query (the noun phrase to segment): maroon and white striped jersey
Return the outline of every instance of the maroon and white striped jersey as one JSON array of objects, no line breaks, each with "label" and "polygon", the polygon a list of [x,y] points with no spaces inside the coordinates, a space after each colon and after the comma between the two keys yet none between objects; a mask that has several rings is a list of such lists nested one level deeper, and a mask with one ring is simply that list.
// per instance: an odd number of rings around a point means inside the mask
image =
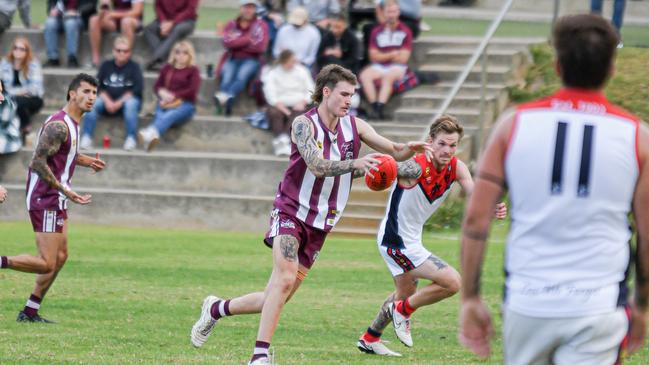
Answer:
[{"label": "maroon and white striped jersey", "polygon": [[[329,232],[340,218],[346,205],[350,192],[353,177],[352,173],[336,176],[318,178],[311,172],[297,149],[296,145],[292,141],[289,165],[279,186],[274,204],[275,208],[287,214],[295,216],[309,226]],[[311,121],[314,132],[314,137],[318,146],[322,151],[324,159],[334,161],[350,160],[358,158],[361,143],[354,117],[348,115],[340,118],[335,131],[329,130],[322,122],[315,107],[304,114]]]},{"label": "maroon and white striped jersey", "polygon": [[[78,123],[65,112],[61,110],[48,118],[38,133],[37,145],[46,126],[53,121],[62,121],[66,124],[68,131],[68,138],[61,145],[58,151],[47,159],[48,166],[58,181],[69,188],[71,187],[71,179],[75,169],[78,150]],[[62,210],[67,209],[68,198],[44,181],[30,168],[28,174],[26,193],[26,202],[28,210]]]}]

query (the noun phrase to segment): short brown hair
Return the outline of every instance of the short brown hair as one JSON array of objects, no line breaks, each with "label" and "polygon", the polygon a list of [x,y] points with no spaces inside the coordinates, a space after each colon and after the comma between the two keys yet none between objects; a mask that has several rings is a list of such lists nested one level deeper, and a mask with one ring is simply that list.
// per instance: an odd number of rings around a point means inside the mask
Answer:
[{"label": "short brown hair", "polygon": [[459,136],[458,141],[462,139],[464,130],[456,118],[450,115],[444,114],[435,120],[431,125],[429,129],[429,135],[433,140],[441,133],[451,134],[454,133],[458,133]]},{"label": "short brown hair", "polygon": [[281,65],[285,64],[294,56],[294,52],[289,49],[283,49],[278,56],[277,60],[277,64]]},{"label": "short brown hair", "polygon": [[333,89],[339,82],[344,81],[357,86],[357,78],[351,71],[339,65],[331,64],[324,67],[318,74],[316,78],[314,93],[312,95],[312,101],[318,104],[322,102],[323,96],[323,88],[326,87]]},{"label": "short brown hair", "polygon": [[565,86],[589,89],[598,89],[603,87],[611,74],[611,68],[619,41],[619,36],[610,23],[599,15],[589,14],[563,16],[559,19],[553,29],[553,42],[561,72],[561,78]]}]

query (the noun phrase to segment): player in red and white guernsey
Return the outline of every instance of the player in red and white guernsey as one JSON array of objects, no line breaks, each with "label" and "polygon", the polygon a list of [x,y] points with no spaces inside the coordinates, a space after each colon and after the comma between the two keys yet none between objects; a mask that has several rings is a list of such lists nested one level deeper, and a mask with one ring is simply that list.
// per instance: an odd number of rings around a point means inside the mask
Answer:
[{"label": "player in red and white guernsey", "polygon": [[[372,354],[395,356],[402,356],[387,348],[380,339],[383,331],[389,322],[393,323],[396,335],[406,346],[411,347],[413,343],[410,331],[410,316],[418,308],[435,303],[451,296],[458,292],[460,287],[460,276],[456,270],[424,247],[422,241],[423,226],[448,196],[453,185],[458,182],[466,196],[473,192],[473,181],[467,166],[454,155],[463,134],[463,128],[453,116],[443,115],[431,124],[427,140],[434,150],[431,162],[423,155],[418,155],[411,159],[398,163],[398,177],[391,190],[385,214],[379,229],[377,242],[379,250],[393,277],[396,289],[384,302],[371,325],[358,341],[357,346],[361,351]],[[506,216],[506,206],[502,202],[496,209],[496,217],[501,219]],[[431,280],[430,284],[417,290],[417,279]]]},{"label": "player in red and white guernsey", "polygon": [[0,256],[0,267],[37,274],[35,287],[24,309],[18,313],[17,321],[51,323],[38,314],[42,300],[66,261],[68,253],[67,242],[67,217],[68,201],[83,205],[91,203],[91,195],[79,195],[71,189],[71,180],[77,164],[98,171],[104,168],[105,164],[98,156],[92,157],[78,153],[79,121],[84,113],[91,110],[96,98],[97,80],[88,74],[79,74],[70,83],[67,94],[67,105],[47,119],[39,132],[38,138],[28,174],[26,197],[27,207],[35,234],[39,257],[25,254],[16,256]]},{"label": "player in red and white guernsey", "polygon": [[323,68],[317,76],[315,90],[312,99],[318,106],[295,119],[292,125],[292,150],[288,167],[279,186],[271,216],[271,227],[265,239],[267,245],[272,246],[273,270],[265,291],[256,292],[228,300],[223,300],[211,295],[204,300],[200,318],[191,330],[191,343],[198,348],[205,343],[218,319],[225,316],[243,314],[262,313],[255,347],[250,364],[269,364],[268,349],[284,304],[297,289],[308,273],[324,243],[326,236],[342,215],[350,192],[352,179],[376,168],[377,161],[374,154],[358,157],[362,141],[374,150],[391,155],[398,160],[407,160],[415,153],[433,153],[429,145],[424,142],[395,143],[381,136],[366,122],[348,115],[357,80],[352,72],[338,65],[330,65]]},{"label": "player in red and white guernsey", "polygon": [[[608,102],[603,93],[604,86],[613,73],[618,36],[607,20],[595,15],[575,15],[561,18],[553,29],[553,41],[557,56],[556,67],[564,88],[549,97],[520,106],[499,121],[479,166],[474,193],[469,202],[463,228],[461,262],[463,272],[460,323],[460,341],[480,357],[488,357],[493,332],[490,315],[479,294],[480,272],[491,218],[488,213],[507,188],[510,197],[512,221],[506,247],[503,339],[505,364],[617,364],[623,351],[634,352],[644,344],[647,331],[647,311],[649,303],[649,128],[635,116]],[[628,291],[626,285],[631,256],[629,213],[633,213],[638,233],[634,300],[627,304]]]}]

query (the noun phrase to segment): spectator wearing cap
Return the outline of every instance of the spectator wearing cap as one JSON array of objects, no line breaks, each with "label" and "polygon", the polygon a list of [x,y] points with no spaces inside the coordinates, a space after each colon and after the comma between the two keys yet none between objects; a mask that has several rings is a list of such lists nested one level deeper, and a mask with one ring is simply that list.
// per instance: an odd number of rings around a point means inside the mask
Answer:
[{"label": "spectator wearing cap", "polygon": [[318,53],[318,70],[329,64],[338,64],[350,70],[356,74],[359,68],[360,47],[360,43],[353,31],[348,28],[346,19],[344,15],[340,14],[331,18],[330,29],[323,37]]},{"label": "spectator wearing cap", "polygon": [[176,42],[190,35],[194,29],[197,17],[198,0],[155,0],[155,9],[156,19],[145,27],[143,31],[146,40],[150,47],[152,52],[152,56],[146,67],[147,70],[155,70],[159,69],[164,61],[168,58],[170,51]]},{"label": "spectator wearing cap", "polygon": [[225,106],[225,115],[230,115],[234,99],[245,87],[250,80],[257,74],[264,54],[267,48],[269,40],[268,25],[256,15],[257,5],[256,0],[240,0],[240,12],[237,18],[228,22],[224,28],[223,43],[226,51],[217,70],[217,75],[220,83],[219,88],[215,95],[216,102],[218,107]]},{"label": "spectator wearing cap", "polygon": [[336,15],[341,14],[341,8],[339,0],[290,0],[287,5],[287,9],[290,13],[295,7],[304,7],[308,13],[308,20],[322,30],[327,30],[330,25],[330,19]]},{"label": "spectator wearing cap", "polygon": [[[383,111],[384,106],[388,101],[391,95],[394,82],[403,79],[408,68],[408,63],[412,50],[412,35],[410,29],[399,21],[399,6],[395,0],[386,0],[384,8],[385,18],[385,23],[376,25],[371,32],[369,47],[369,59],[371,63],[362,70],[359,76],[364,94],[368,102],[372,105],[371,118],[385,119]],[[380,82],[378,89],[375,82]]]},{"label": "spectator wearing cap", "polygon": [[321,36],[316,26],[313,25],[308,22],[308,13],[306,9],[302,7],[296,7],[290,12],[286,23],[279,30],[273,48],[273,57],[277,58],[282,50],[289,49],[294,53],[298,61],[310,69],[314,64],[316,60],[318,48],[321,40]]}]

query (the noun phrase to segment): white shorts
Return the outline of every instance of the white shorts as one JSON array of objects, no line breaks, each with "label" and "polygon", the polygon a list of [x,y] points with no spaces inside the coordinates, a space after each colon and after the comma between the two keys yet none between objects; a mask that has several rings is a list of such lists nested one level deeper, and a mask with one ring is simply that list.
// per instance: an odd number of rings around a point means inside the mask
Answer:
[{"label": "white shorts", "polygon": [[395,69],[401,70],[403,74],[401,75],[404,76],[408,68],[408,66],[403,64],[387,64],[373,63],[371,66],[373,69],[379,72],[383,75]]},{"label": "white shorts", "polygon": [[421,243],[417,244],[408,244],[402,249],[386,247],[379,243],[378,247],[382,256],[393,276],[397,276],[416,268],[425,262],[428,258],[432,256],[432,253],[425,248]]},{"label": "white shorts", "polygon": [[620,355],[621,347],[629,328],[629,319],[625,308],[620,308],[614,312],[605,314],[571,318],[548,318],[532,317],[520,314],[506,308],[503,317],[503,326],[504,360],[507,365],[535,365],[614,364]]}]

